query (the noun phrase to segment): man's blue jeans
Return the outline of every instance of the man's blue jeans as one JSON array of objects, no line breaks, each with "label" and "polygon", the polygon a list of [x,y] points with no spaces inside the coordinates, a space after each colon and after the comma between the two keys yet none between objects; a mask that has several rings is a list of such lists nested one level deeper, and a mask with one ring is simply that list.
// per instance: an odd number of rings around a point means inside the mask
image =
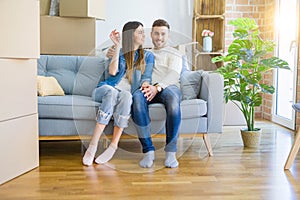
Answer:
[{"label": "man's blue jeans", "polygon": [[149,151],[154,151],[155,149],[152,143],[151,135],[150,130],[150,121],[148,105],[154,103],[160,103],[164,104],[166,111],[167,115],[166,124],[166,145],[164,150],[167,152],[177,152],[177,141],[181,120],[181,111],[180,107],[181,97],[181,92],[179,88],[175,85],[171,85],[166,88],[160,93],[159,92],[151,102],[147,101],[143,93],[139,90],[135,91],[133,95],[132,114],[132,118],[136,127],[138,134],[138,136],[143,148],[143,153],[147,153]]}]

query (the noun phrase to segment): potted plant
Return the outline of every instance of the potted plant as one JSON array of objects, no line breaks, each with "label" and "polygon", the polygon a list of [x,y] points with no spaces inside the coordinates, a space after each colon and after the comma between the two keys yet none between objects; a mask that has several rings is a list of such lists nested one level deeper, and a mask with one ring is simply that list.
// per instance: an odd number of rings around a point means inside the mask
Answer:
[{"label": "potted plant", "polygon": [[[261,129],[255,127],[255,107],[261,106],[262,102],[262,93],[273,94],[275,90],[273,86],[265,84],[262,81],[264,73],[274,68],[278,68],[289,69],[287,62],[277,57],[271,56],[275,47],[275,43],[272,41],[262,39],[259,35],[258,26],[254,20],[255,19],[243,18],[239,18],[229,22],[229,24],[235,26],[235,29],[233,33],[234,38],[233,42],[229,46],[227,55],[219,56],[212,58],[212,63],[223,62],[223,66],[215,70],[224,77],[224,94],[225,102],[232,101],[241,111],[247,124],[247,129],[241,130],[244,146],[251,147],[259,147]],[[245,136],[250,138],[250,144],[247,143]]]}]

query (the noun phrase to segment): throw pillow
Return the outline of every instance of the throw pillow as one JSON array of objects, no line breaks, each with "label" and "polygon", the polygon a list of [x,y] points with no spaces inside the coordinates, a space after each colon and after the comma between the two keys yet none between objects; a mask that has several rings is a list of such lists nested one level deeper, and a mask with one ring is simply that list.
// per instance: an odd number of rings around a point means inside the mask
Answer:
[{"label": "throw pillow", "polygon": [[56,79],[53,77],[37,76],[37,87],[38,95],[41,96],[51,96],[49,95],[61,96],[65,95],[63,90]]},{"label": "throw pillow", "polygon": [[182,95],[183,100],[185,100],[196,99],[199,93],[199,92],[201,85],[201,77],[203,70],[199,70],[195,71],[187,71],[183,72],[180,79],[180,83]]}]

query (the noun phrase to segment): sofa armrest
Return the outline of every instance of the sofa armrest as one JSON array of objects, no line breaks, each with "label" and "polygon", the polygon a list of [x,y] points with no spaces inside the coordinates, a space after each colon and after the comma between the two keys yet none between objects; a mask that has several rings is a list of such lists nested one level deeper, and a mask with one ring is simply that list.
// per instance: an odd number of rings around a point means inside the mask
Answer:
[{"label": "sofa armrest", "polygon": [[200,93],[199,97],[204,100],[207,101],[207,133],[221,133],[222,131],[223,117],[223,104],[224,86],[224,82],[223,77],[219,74],[211,72],[203,72],[202,75],[202,80],[200,89]]}]

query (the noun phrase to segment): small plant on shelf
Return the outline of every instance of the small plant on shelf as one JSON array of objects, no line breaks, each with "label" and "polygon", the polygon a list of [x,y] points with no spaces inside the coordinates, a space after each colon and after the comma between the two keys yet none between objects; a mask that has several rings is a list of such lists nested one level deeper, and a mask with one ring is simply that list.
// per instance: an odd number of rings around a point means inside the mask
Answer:
[{"label": "small plant on shelf", "polygon": [[203,36],[201,37],[208,37],[206,36],[213,37],[214,36],[214,32],[213,32],[209,30],[205,29],[203,30],[201,35]]},{"label": "small plant on shelf", "polygon": [[212,37],[214,36],[214,32],[213,32],[209,30],[204,29],[202,32],[202,34],[201,34],[203,38],[203,51],[206,52],[211,52],[212,50]]}]

